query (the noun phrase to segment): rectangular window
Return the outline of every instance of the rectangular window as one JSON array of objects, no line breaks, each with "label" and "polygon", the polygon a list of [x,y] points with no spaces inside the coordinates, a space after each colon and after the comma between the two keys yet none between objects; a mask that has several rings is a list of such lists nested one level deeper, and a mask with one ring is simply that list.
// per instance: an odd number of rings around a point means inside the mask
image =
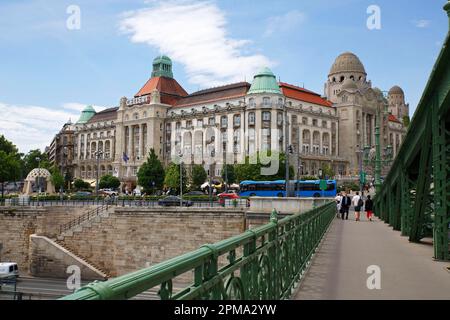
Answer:
[{"label": "rectangular window", "polygon": [[208,120],[208,124],[211,125],[215,125],[215,118],[214,117],[210,117]]},{"label": "rectangular window", "polygon": [[264,111],[262,114],[262,120],[265,121],[270,121],[271,119],[271,112],[269,111]]},{"label": "rectangular window", "polygon": [[314,126],[318,126],[318,120],[317,119],[313,119],[312,121],[312,125]]},{"label": "rectangular window", "polygon": [[302,123],[303,125],[307,125],[308,123],[308,118],[307,117],[303,117],[302,119]]},{"label": "rectangular window", "polygon": [[255,114],[256,113],[253,112],[249,113],[248,117],[249,125],[254,125],[255,123]]},{"label": "rectangular window", "polygon": [[203,119],[198,119],[197,122],[197,127],[199,128],[203,127]]},{"label": "rectangular window", "polygon": [[241,118],[240,115],[235,115],[234,118],[234,125],[235,127],[239,127],[240,126],[240,122]]},{"label": "rectangular window", "polygon": [[221,119],[221,127],[223,128],[227,128],[228,124],[228,117],[226,116],[222,116]]},{"label": "rectangular window", "polygon": [[263,106],[266,107],[270,107],[271,105],[270,98],[268,97],[264,97],[263,100]]}]

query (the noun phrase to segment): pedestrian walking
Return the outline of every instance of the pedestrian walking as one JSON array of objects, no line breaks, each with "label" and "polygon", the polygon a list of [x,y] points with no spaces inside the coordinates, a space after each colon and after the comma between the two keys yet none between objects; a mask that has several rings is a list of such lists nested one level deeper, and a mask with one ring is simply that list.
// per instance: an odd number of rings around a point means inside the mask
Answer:
[{"label": "pedestrian walking", "polygon": [[341,217],[340,216],[340,213],[342,197],[341,193],[337,193],[336,197],[335,198],[337,214],[337,218]]},{"label": "pedestrian walking", "polygon": [[356,221],[360,221],[360,213],[362,208],[364,204],[364,202],[359,194],[359,192],[356,192],[356,194],[353,198],[352,201],[354,208]]},{"label": "pedestrian walking", "polygon": [[372,221],[373,209],[373,202],[370,195],[368,195],[364,205],[366,213],[367,219],[370,221]]},{"label": "pedestrian walking", "polygon": [[344,193],[342,197],[341,204],[340,212],[341,214],[341,219],[344,220],[348,220],[349,210],[349,209],[351,205],[351,198],[347,195],[349,194]]}]

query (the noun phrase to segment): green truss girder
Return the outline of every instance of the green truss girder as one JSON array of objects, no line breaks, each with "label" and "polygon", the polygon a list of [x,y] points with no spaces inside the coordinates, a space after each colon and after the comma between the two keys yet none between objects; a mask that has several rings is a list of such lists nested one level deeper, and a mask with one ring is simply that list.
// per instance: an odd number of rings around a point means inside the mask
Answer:
[{"label": "green truss girder", "polygon": [[401,235],[409,237],[410,241],[418,242],[432,230],[434,249],[434,258],[442,260],[450,260],[450,114],[450,32],[446,38],[443,46],[413,117],[407,133],[389,173],[375,198],[375,214],[396,230],[401,230]]}]

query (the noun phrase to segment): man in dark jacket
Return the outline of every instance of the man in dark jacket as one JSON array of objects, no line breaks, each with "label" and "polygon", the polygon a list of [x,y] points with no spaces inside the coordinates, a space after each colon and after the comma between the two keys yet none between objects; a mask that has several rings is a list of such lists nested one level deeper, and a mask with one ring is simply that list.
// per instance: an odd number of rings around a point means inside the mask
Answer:
[{"label": "man in dark jacket", "polygon": [[345,219],[348,220],[349,210],[349,209],[351,205],[351,198],[347,195],[349,194],[344,193],[344,194],[341,201],[341,211],[340,209],[341,215],[341,219],[344,220],[344,213],[345,215]]},{"label": "man in dark jacket", "polygon": [[372,221],[373,209],[373,202],[369,194],[367,197],[367,200],[365,202],[365,209],[368,221]]}]

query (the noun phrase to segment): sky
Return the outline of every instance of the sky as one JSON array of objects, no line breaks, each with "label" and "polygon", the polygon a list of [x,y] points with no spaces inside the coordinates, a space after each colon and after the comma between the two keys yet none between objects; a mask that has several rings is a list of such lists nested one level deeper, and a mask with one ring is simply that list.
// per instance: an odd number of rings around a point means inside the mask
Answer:
[{"label": "sky", "polygon": [[[1,0],[0,5],[0,133],[16,144],[23,153],[35,148],[44,149],[69,118],[75,123],[85,105],[93,105],[97,111],[118,105],[120,98],[124,96],[131,98],[150,77],[153,59],[158,55],[165,54],[172,58],[175,78],[188,92],[245,80],[250,82],[258,69],[267,65],[281,81],[305,87],[321,94],[331,66],[338,55],[347,51],[353,52],[360,58],[373,85],[387,91],[395,84],[404,88],[411,116],[421,96],[448,30],[448,18],[443,10],[444,0],[314,0],[212,0],[208,1],[188,0],[14,0]],[[371,9],[375,5],[379,10],[380,23],[375,29],[367,27],[374,13]]]}]

